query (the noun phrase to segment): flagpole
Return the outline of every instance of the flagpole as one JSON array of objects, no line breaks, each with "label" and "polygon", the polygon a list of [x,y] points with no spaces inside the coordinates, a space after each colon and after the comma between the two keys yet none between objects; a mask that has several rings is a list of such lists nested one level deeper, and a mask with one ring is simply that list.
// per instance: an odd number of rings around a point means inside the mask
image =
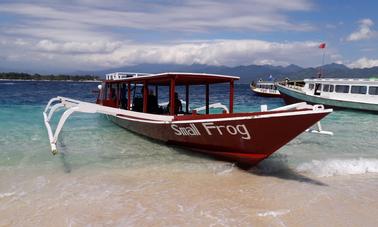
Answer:
[{"label": "flagpole", "polygon": [[321,78],[323,75],[323,70],[325,55],[325,51],[326,43],[321,43],[319,46],[320,49],[323,49],[322,61],[319,71],[318,77]]},{"label": "flagpole", "polygon": [[323,69],[325,57],[325,54],[326,48],[323,48],[323,50],[322,63],[321,68],[320,77],[323,77]]}]

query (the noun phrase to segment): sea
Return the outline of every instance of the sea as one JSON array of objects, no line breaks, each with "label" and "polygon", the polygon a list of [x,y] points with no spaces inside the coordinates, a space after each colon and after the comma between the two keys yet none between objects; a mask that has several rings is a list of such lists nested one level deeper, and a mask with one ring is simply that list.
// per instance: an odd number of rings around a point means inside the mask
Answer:
[{"label": "sea", "polygon": [[[90,82],[26,81],[0,81],[0,226],[378,226],[378,115],[364,112],[348,111],[335,111],[322,120],[323,129],[334,132],[333,136],[303,133],[258,165],[249,169],[243,169],[232,163],[213,159],[179,147],[170,146],[136,135],[113,124],[104,115],[96,114],[74,113],[65,124],[58,143],[59,155],[52,156],[42,113],[50,97],[63,96],[90,102],[95,102],[98,83]],[[235,112],[256,111],[265,103],[269,109],[285,105],[280,98],[264,98],[253,95],[247,84],[236,84],[235,89]],[[212,86],[209,101],[228,103],[228,86]],[[203,86],[191,90],[193,105],[205,100]],[[55,126],[62,112],[58,112],[51,123]]]}]

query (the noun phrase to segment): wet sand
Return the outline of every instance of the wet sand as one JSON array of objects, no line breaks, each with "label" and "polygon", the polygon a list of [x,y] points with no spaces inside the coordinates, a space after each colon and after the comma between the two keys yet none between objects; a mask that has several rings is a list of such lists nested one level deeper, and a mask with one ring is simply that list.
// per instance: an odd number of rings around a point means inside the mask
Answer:
[{"label": "wet sand", "polygon": [[26,171],[22,169],[10,169],[2,168],[0,175],[0,226],[81,226],[85,225],[100,226],[252,226],[375,226],[378,221],[378,174],[368,174],[350,177],[346,176],[320,177],[307,176],[288,169],[272,173],[266,173],[257,168],[248,171],[242,170],[228,163],[212,161],[206,164],[183,165],[176,163],[165,165],[154,165],[141,168],[99,168],[83,167],[67,171],[63,168],[53,171],[37,168]]}]

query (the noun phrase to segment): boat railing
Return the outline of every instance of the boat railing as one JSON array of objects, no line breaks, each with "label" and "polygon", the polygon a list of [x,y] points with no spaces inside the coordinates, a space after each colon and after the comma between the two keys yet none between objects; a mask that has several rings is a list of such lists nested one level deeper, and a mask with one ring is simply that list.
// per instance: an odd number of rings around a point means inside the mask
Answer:
[{"label": "boat railing", "polygon": [[[167,101],[165,102],[164,102],[157,104],[161,107],[166,107],[169,103],[169,101]],[[181,104],[185,105],[186,103],[184,100],[180,99]]]},{"label": "boat railing", "polygon": [[[209,110],[210,108],[215,109],[222,109],[227,113],[229,113],[229,111],[228,107],[219,102],[218,103],[210,104],[209,106]],[[197,112],[201,111],[206,110],[206,106],[202,106],[202,107],[195,108],[193,109],[196,113]],[[159,106],[163,107],[168,105],[169,102],[162,102],[164,103],[159,103]],[[180,100],[183,105],[184,105],[187,103],[183,100]]]},{"label": "boat railing", "polygon": [[[227,106],[224,105],[219,102],[218,103],[210,104],[209,106],[209,110],[210,108],[215,109],[222,109],[227,113],[229,113],[229,108],[228,110]],[[195,108],[194,110],[197,112],[201,111],[206,110],[206,106],[202,106],[202,107]]]},{"label": "boat railing", "polygon": [[293,85],[289,85],[291,84],[287,85],[287,87],[297,90],[301,91],[303,88],[303,86]]},{"label": "boat railing", "polygon": [[[318,110],[319,106],[323,106],[322,105],[315,105],[315,106],[307,104],[306,102],[299,102],[301,103],[297,103],[280,107],[274,109],[268,110],[271,111],[284,111],[293,110],[308,109],[312,109],[316,106],[316,110]],[[324,110],[324,107],[323,108]]]}]

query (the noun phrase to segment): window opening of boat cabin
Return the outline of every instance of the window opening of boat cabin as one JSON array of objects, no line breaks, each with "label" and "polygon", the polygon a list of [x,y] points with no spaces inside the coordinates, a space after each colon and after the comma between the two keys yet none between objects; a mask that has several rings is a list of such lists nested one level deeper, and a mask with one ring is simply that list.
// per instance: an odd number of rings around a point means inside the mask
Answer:
[{"label": "window opening of boat cabin", "polygon": [[335,88],[336,93],[349,93],[349,90],[350,86],[348,85],[336,85],[336,90]]},{"label": "window opening of boat cabin", "polygon": [[369,95],[378,95],[378,86],[370,86],[369,89]]},{"label": "window opening of boat cabin", "polygon": [[366,94],[367,90],[367,86],[352,86],[351,89],[351,93],[354,94]]},{"label": "window opening of boat cabin", "polygon": [[325,84],[323,87],[323,92],[329,92],[330,85],[329,84]]},{"label": "window opening of boat cabin", "polygon": [[315,86],[314,95],[320,95],[321,94],[322,84],[320,83],[316,83]]},{"label": "window opening of boat cabin", "polygon": [[334,92],[334,85],[330,85],[329,92]]}]

